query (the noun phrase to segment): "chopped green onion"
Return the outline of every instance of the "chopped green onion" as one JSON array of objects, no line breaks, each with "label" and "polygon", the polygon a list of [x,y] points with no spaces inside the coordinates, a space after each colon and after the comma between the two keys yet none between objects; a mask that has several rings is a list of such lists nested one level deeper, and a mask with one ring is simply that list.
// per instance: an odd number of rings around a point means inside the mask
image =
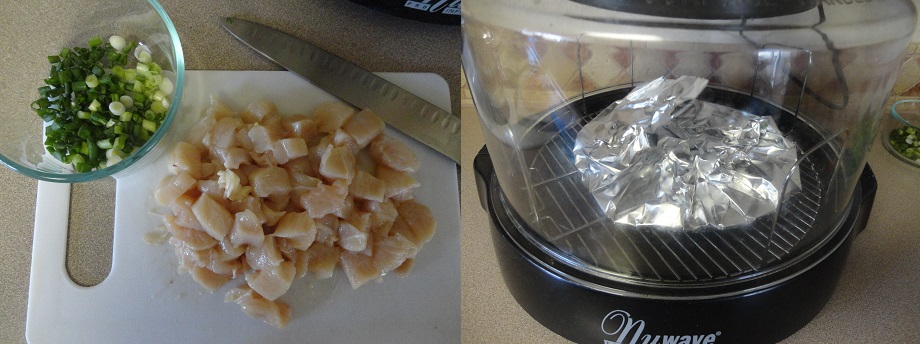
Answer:
[{"label": "chopped green onion", "polygon": [[125,105],[118,101],[114,101],[108,104],[110,105],[108,106],[109,110],[114,116],[118,116],[122,115],[125,111]]},{"label": "chopped green onion", "polygon": [[91,48],[96,47],[102,44],[103,43],[100,37],[96,36],[92,38],[91,38],[88,43]]},{"label": "chopped green onion", "polygon": [[127,44],[124,38],[120,36],[116,35],[112,35],[109,39],[109,43],[112,47],[114,49],[117,51],[123,51]]},{"label": "chopped green onion", "polygon": [[86,90],[89,85],[86,82],[82,81],[76,81],[78,82],[73,82],[71,85],[71,89],[74,91],[81,92]]},{"label": "chopped green onion", "polygon": [[154,121],[146,120],[146,119],[142,121],[142,125],[144,129],[150,132],[155,132],[157,127],[156,123],[152,122]]},{"label": "chopped green onion", "polygon": [[134,100],[131,96],[125,95],[123,95],[119,97],[119,101],[123,104],[125,108],[130,108],[134,106]]},{"label": "chopped green onion", "polygon": [[142,63],[147,64],[151,62],[152,61],[152,57],[149,52],[145,50],[141,50],[136,56],[138,60]]},{"label": "chopped green onion", "polygon": [[94,112],[98,110],[101,105],[98,100],[94,99],[92,101],[87,108],[91,111]]},{"label": "chopped green onion", "polygon": [[85,86],[89,87],[90,88],[94,88],[98,86],[99,82],[99,80],[96,75],[92,74],[90,74],[86,77],[85,82]]},{"label": "chopped green onion", "polygon": [[126,111],[119,116],[119,120],[122,122],[127,122],[131,121],[132,117],[133,117],[133,113],[129,112]]},{"label": "chopped green onion", "polygon": [[[46,56],[51,66],[49,74],[38,89],[40,98],[31,103],[31,107],[42,120],[46,122],[44,143],[48,153],[65,163],[72,164],[77,171],[84,172],[111,165],[143,145],[161,125],[170,104],[170,96],[176,87],[171,80],[163,77],[161,66],[154,62],[149,49],[118,35],[109,36],[107,42],[98,37],[90,38],[87,47],[63,48],[58,55]],[[128,58],[132,50],[136,59],[133,67],[128,66]]]},{"label": "chopped green onion", "polygon": [[110,139],[103,139],[105,140],[101,140],[97,141],[96,146],[97,144],[98,148],[105,149],[107,150],[112,148],[113,147],[111,142]]}]

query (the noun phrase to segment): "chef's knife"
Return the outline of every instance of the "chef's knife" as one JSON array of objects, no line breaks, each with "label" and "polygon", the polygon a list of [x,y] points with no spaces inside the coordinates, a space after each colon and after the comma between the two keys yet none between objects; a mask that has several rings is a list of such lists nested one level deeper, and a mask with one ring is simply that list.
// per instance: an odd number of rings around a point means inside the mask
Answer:
[{"label": "chef's knife", "polygon": [[370,109],[390,125],[452,159],[459,164],[460,158],[460,120],[446,111],[362,68],[335,55],[280,31],[244,20],[233,18],[224,18],[221,23],[232,35],[258,52],[331,94],[357,107]]}]

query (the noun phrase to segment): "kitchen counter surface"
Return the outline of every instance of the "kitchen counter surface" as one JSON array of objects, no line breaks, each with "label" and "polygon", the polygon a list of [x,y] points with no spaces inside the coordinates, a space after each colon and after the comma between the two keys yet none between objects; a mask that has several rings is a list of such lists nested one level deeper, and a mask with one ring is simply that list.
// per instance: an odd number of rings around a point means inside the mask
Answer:
[{"label": "kitchen counter surface", "polygon": [[[335,0],[287,1],[237,1],[201,0],[190,1],[160,0],[176,27],[182,42],[187,70],[279,70],[279,67],[234,39],[219,26],[217,19],[228,16],[239,17],[280,29],[310,42],[372,71],[381,72],[430,72],[442,76],[450,86],[453,114],[459,113],[460,59],[460,36],[458,27],[421,23],[387,15],[346,1]],[[0,290],[0,343],[24,343],[36,190],[36,182],[6,168],[0,168]],[[74,185],[71,203],[71,225],[68,241],[67,266],[74,281],[82,285],[95,285],[105,279],[111,266],[113,221],[110,217],[99,214],[113,214],[115,181],[110,179]],[[45,6],[52,6],[44,1],[29,2],[38,12]],[[22,30],[0,23],[0,30]],[[46,32],[28,34],[54,34]]]},{"label": "kitchen counter surface", "polygon": [[[781,343],[920,343],[920,274],[920,183],[920,170],[901,162],[887,152],[877,140],[869,156],[869,163],[876,175],[879,187],[867,228],[856,237],[836,290],[827,305],[814,320]],[[462,239],[462,333],[464,343],[564,343],[568,341],[543,327],[529,316],[515,301],[506,288],[498,267],[490,235],[489,217],[480,205],[472,168],[464,168],[461,175]],[[478,119],[466,86],[462,88],[461,107],[463,134],[463,163],[468,167],[484,142]],[[791,313],[796,312],[795,305],[781,305]]]}]

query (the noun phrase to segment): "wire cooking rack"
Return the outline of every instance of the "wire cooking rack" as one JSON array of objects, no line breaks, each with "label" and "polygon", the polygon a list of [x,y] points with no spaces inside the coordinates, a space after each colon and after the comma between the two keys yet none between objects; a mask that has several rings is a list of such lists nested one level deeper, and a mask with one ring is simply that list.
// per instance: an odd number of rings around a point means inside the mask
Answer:
[{"label": "wire cooking rack", "polygon": [[[773,214],[760,217],[751,224],[720,229],[711,228],[691,231],[679,231],[614,224],[601,210],[582,180],[581,174],[573,164],[572,145],[578,132],[594,115],[581,117],[543,147],[525,152],[524,158],[529,168],[535,213],[539,215],[538,223],[531,226],[532,230],[549,245],[584,264],[621,278],[652,283],[686,283],[707,282],[738,278],[761,271],[790,254],[815,225],[820,209],[822,192],[829,182],[819,172],[834,160],[826,148],[822,153],[808,155],[799,165],[801,190],[790,195],[782,204],[774,234],[770,236]],[[814,141],[815,133],[806,131],[807,124],[798,124],[787,134],[797,141]],[[787,120],[801,121],[789,112],[784,112]],[[547,126],[558,125],[546,122]]]}]

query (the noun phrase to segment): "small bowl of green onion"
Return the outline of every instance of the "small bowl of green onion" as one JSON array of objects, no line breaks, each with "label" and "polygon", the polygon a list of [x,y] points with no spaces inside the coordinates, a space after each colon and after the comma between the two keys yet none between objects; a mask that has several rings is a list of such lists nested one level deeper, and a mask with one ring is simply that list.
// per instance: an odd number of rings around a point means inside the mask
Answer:
[{"label": "small bowl of green onion", "polygon": [[901,160],[915,166],[920,167],[920,126],[920,100],[901,100],[893,104],[890,110],[890,115],[883,127],[883,133],[882,142],[888,151]]},{"label": "small bowl of green onion", "polygon": [[0,161],[9,168],[34,179],[68,183],[89,181],[109,176],[123,176],[143,168],[169,148],[165,148],[170,125],[177,115],[184,83],[184,59],[177,31],[165,11],[156,0],[140,0],[107,2],[71,0],[52,6],[41,12],[19,10],[16,1],[3,8],[6,25],[16,29],[0,32],[0,40],[5,41],[6,58],[0,59],[1,78],[0,97]]}]

